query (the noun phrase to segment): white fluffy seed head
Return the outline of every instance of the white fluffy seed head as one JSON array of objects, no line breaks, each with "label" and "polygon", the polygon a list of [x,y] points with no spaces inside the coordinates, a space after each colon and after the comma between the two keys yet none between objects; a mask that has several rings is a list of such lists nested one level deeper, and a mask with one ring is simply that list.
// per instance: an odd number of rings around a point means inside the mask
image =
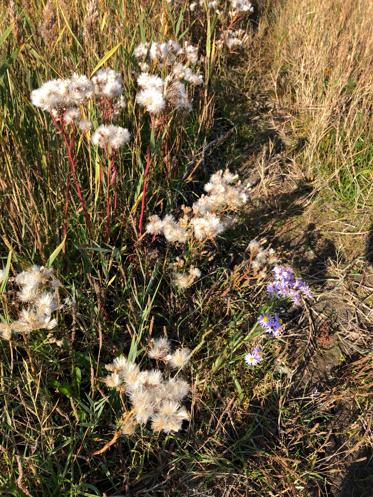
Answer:
[{"label": "white fluffy seed head", "polygon": [[147,226],[146,227],[146,232],[149,234],[154,235],[158,235],[163,233],[163,221],[156,215],[154,215],[149,217]]},{"label": "white fluffy seed head", "polygon": [[35,303],[36,311],[38,315],[50,316],[53,312],[57,310],[57,305],[54,294],[53,294],[49,292],[44,292],[36,299]]},{"label": "white fluffy seed head", "polygon": [[190,388],[189,384],[186,381],[179,379],[172,378],[164,383],[164,394],[165,398],[171,400],[180,401],[184,399],[188,395]]},{"label": "white fluffy seed head", "polygon": [[155,75],[151,75],[146,72],[142,72],[144,73],[141,73],[137,80],[138,85],[143,89],[148,89],[153,88],[162,91],[164,86],[164,81],[159,77]]},{"label": "white fluffy seed head", "polygon": [[115,98],[120,97],[123,91],[123,85],[122,76],[118,73],[112,69],[108,68],[99,70],[92,79],[94,87],[94,92],[96,96],[100,97],[104,97],[112,99]]},{"label": "white fluffy seed head", "polygon": [[93,134],[91,139],[93,144],[99,146],[100,148],[104,148],[108,146],[113,149],[118,149],[126,144],[130,141],[131,136],[128,130],[119,126],[109,125],[100,125]]},{"label": "white fluffy seed head", "polygon": [[205,216],[201,217],[196,217],[191,220],[193,231],[195,238],[200,241],[210,239],[214,239],[218,235],[222,233],[225,229],[225,225],[221,218],[216,215],[208,212]]},{"label": "white fluffy seed head", "polygon": [[93,83],[84,75],[73,74],[70,79],[57,79],[48,81],[39,88],[31,92],[31,100],[34,105],[46,111],[52,112],[59,109],[67,109],[81,105],[83,103],[93,95]]},{"label": "white fluffy seed head", "polygon": [[144,89],[137,93],[136,98],[137,103],[142,106],[146,108],[147,111],[151,114],[159,114],[165,109],[166,103],[164,96],[162,91],[154,87]]},{"label": "white fluffy seed head", "polygon": [[173,281],[176,286],[182,289],[184,289],[188,288],[193,284],[195,280],[201,276],[201,271],[197,268],[193,266],[192,265],[187,273],[183,273],[175,272],[173,275]]},{"label": "white fluffy seed head", "polygon": [[170,352],[170,343],[168,339],[164,337],[161,337],[154,340],[153,341],[150,348],[148,352],[148,356],[152,359],[161,361],[165,361]]},{"label": "white fluffy seed head", "polygon": [[186,348],[180,348],[175,351],[169,358],[168,363],[172,369],[182,369],[186,366],[189,361],[190,355],[190,349]]}]

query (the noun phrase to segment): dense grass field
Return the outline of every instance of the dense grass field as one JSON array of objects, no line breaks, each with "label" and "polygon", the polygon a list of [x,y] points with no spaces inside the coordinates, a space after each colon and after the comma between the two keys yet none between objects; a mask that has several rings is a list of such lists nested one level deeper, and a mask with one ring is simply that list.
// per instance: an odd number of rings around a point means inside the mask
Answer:
[{"label": "dense grass field", "polygon": [[12,0],[0,6],[0,497],[133,497],[137,496],[208,497],[372,497],[373,193],[372,107],[373,87],[373,3],[362,0],[222,0],[217,2],[176,0]]}]

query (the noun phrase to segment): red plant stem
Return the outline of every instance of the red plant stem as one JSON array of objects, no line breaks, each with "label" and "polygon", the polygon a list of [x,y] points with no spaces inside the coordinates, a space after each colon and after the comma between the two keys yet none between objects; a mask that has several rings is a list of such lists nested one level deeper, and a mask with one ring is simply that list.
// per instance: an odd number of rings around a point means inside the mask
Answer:
[{"label": "red plant stem", "polygon": [[64,223],[63,234],[65,238],[67,235],[68,215],[69,202],[70,184],[70,177],[71,173],[70,168],[70,164],[68,161],[67,174],[65,191],[65,195],[64,216]]},{"label": "red plant stem", "polygon": [[149,147],[148,147],[146,159],[146,165],[144,173],[144,184],[142,196],[141,206],[141,210],[139,222],[139,236],[141,237],[143,229],[143,221],[145,210],[145,199],[148,187],[147,178],[149,171],[151,163],[151,158],[150,151]]},{"label": "red plant stem", "polygon": [[70,137],[70,141],[68,141],[65,129],[62,125],[61,130],[67,152],[68,157],[71,167],[71,169],[77,192],[83,211],[86,223],[90,236],[92,236],[92,226],[91,221],[86,205],[81,189],[79,181],[76,172],[76,162],[73,154],[74,142],[74,138],[72,134]]},{"label": "red plant stem", "polygon": [[113,164],[113,159],[110,159],[108,167],[107,176],[107,188],[106,209],[106,233],[105,237],[106,241],[108,241],[110,229],[111,217],[111,201],[110,197],[111,183],[111,172]]},{"label": "red plant stem", "polygon": [[114,214],[116,213],[117,205],[117,184],[116,180],[117,176],[117,171],[115,163],[113,158],[112,167],[113,174],[112,172],[111,185],[113,186],[114,190],[113,196],[114,200]]},{"label": "red plant stem", "polygon": [[[67,235],[68,213],[69,205],[70,181],[70,174],[71,176],[70,167],[70,162],[68,162],[67,175],[66,179],[65,192],[64,218],[64,223],[63,234],[65,238]],[[61,134],[63,133],[62,128],[59,124],[57,119],[51,113],[51,117],[54,125],[57,131]]]}]

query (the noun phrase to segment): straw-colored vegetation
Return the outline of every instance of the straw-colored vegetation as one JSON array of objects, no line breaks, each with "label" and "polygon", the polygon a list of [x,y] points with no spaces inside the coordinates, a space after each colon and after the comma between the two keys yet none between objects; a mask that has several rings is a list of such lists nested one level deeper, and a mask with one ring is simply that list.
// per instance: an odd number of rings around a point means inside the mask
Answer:
[{"label": "straw-colored vegetation", "polygon": [[362,0],[268,0],[172,1],[158,0],[12,0],[0,4],[0,497],[163,496],[370,497],[371,487],[372,338],[373,180],[371,104],[373,93],[373,3]]}]

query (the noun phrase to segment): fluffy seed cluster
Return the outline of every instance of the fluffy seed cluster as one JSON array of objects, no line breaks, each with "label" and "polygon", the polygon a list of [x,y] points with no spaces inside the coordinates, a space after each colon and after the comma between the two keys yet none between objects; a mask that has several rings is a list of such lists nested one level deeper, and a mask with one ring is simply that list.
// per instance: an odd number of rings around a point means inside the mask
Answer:
[{"label": "fluffy seed cluster", "polygon": [[92,143],[102,148],[109,147],[112,149],[118,149],[130,141],[130,134],[128,129],[113,125],[100,125],[92,135]]},{"label": "fluffy seed cluster", "polygon": [[160,77],[146,73],[142,73],[137,80],[138,84],[141,89],[136,96],[136,100],[138,104],[146,108],[147,111],[152,114],[159,114],[165,109],[166,105],[166,100],[164,96],[164,81]]},{"label": "fluffy seed cluster", "polygon": [[[181,429],[183,421],[189,419],[189,413],[181,404],[182,400],[188,395],[190,387],[185,380],[174,377],[165,378],[161,370],[157,369],[142,371],[136,363],[129,361],[124,355],[115,359],[112,364],[107,365],[106,369],[112,373],[104,379],[107,386],[126,393],[132,405],[131,411],[122,417],[121,424],[122,433],[129,435],[133,433],[139,424],[147,424],[150,420],[152,430],[156,432],[176,432]],[[181,369],[187,364],[190,354],[189,349],[181,348],[172,353],[169,341],[164,337],[153,341],[148,354],[150,358],[167,363],[172,369]]]},{"label": "fluffy seed cluster", "polygon": [[16,294],[16,299],[21,305],[25,306],[20,310],[18,319],[10,323],[0,323],[0,335],[6,339],[10,339],[13,332],[24,333],[28,333],[34,330],[46,329],[51,331],[57,324],[57,320],[51,316],[61,307],[58,296],[58,289],[61,285],[60,281],[55,277],[52,269],[41,266],[41,267],[35,265],[29,269],[18,274],[15,278],[9,281],[14,281],[19,290]]},{"label": "fluffy seed cluster", "polygon": [[[112,69],[106,68],[98,71],[90,81],[85,75],[74,74],[70,79],[59,79],[48,81],[31,93],[31,100],[34,105],[51,114],[56,120],[68,125],[76,124],[83,132],[92,128],[91,120],[81,119],[81,106],[94,97],[98,100],[105,121],[111,120],[111,116],[119,113],[125,106],[123,94],[123,83],[122,76]],[[109,146],[114,150],[129,142],[130,136],[127,129],[111,125],[106,126],[102,125],[96,131],[92,138],[93,143],[101,147]]]},{"label": "fluffy seed cluster", "polygon": [[191,266],[188,271],[189,272],[176,272],[176,270],[173,274],[173,282],[178,288],[182,289],[186,289],[193,285],[196,279],[200,278],[201,274],[201,271],[197,268],[193,266]]},{"label": "fluffy seed cluster", "polygon": [[71,78],[67,79],[57,79],[48,81],[39,88],[31,92],[31,100],[34,105],[41,108],[42,110],[51,112],[52,110],[73,108],[84,103],[94,95],[94,84],[84,75],[73,74]]},{"label": "fluffy seed cluster", "polygon": [[227,30],[222,33],[217,43],[218,47],[223,48],[221,47],[226,46],[229,50],[233,50],[241,48],[248,44],[249,38],[246,32],[242,29],[238,29],[236,30]]},{"label": "fluffy seed cluster", "polygon": [[229,12],[231,16],[236,16],[240,14],[246,13],[250,13],[254,12],[254,8],[252,4],[249,0],[230,0],[231,8],[230,12]]},{"label": "fluffy seed cluster", "polygon": [[[197,0],[189,3],[189,10],[192,12],[197,12],[206,9],[215,12],[217,15],[222,16],[226,15],[226,7],[225,3],[221,0]],[[250,1],[248,0],[230,0],[230,6],[228,10],[230,16],[235,17],[239,15],[248,14],[252,13],[254,9]],[[181,7],[182,3],[180,0],[166,0],[176,8]]]},{"label": "fluffy seed cluster", "polygon": [[250,253],[251,267],[256,275],[260,278],[264,278],[267,274],[268,268],[277,262],[277,258],[275,252],[272,248],[264,248],[263,245],[266,240],[256,241],[258,240],[253,240],[248,244],[248,249]]},{"label": "fluffy seed cluster", "polygon": [[177,61],[183,60],[186,63],[195,64],[199,61],[198,52],[198,48],[185,40],[182,46],[176,41],[171,39],[165,42],[150,42],[140,43],[134,50],[134,55],[140,64],[143,71],[148,70],[151,65],[161,66],[159,67],[172,66]]},{"label": "fluffy seed cluster", "polygon": [[151,114],[159,114],[167,109],[168,111],[177,110],[191,110],[191,104],[188,95],[186,85],[179,80],[175,80],[171,77],[167,77],[164,81],[158,76],[150,75],[147,73],[141,73],[138,79],[138,82],[140,89],[136,96],[137,103],[143,107]]},{"label": "fluffy seed cluster", "polygon": [[[186,85],[197,86],[203,84],[203,79],[202,75],[195,71],[195,67],[201,60],[198,55],[198,48],[185,41],[182,47],[176,40],[168,40],[167,42],[161,43],[156,42],[139,44],[134,50],[134,54],[138,61],[140,67],[143,72],[138,77],[137,82],[140,89],[136,96],[137,103],[143,107],[151,114],[155,115],[166,111],[179,110],[191,110],[191,104]],[[158,74],[152,74],[162,69],[168,73],[166,77],[162,79]]]},{"label": "fluffy seed cluster", "polygon": [[184,216],[177,221],[172,215],[167,215],[161,220],[156,214],[150,217],[146,229],[149,234],[154,235],[158,235],[162,234],[170,243],[183,243],[192,238],[198,241],[204,241],[210,239],[214,239],[234,223],[234,219],[227,213],[238,211],[245,206],[248,200],[247,187],[241,184],[237,175],[233,175],[227,168],[224,172],[221,170],[211,176],[210,180],[204,187],[206,194],[204,194],[193,204],[191,208],[184,208]]}]

